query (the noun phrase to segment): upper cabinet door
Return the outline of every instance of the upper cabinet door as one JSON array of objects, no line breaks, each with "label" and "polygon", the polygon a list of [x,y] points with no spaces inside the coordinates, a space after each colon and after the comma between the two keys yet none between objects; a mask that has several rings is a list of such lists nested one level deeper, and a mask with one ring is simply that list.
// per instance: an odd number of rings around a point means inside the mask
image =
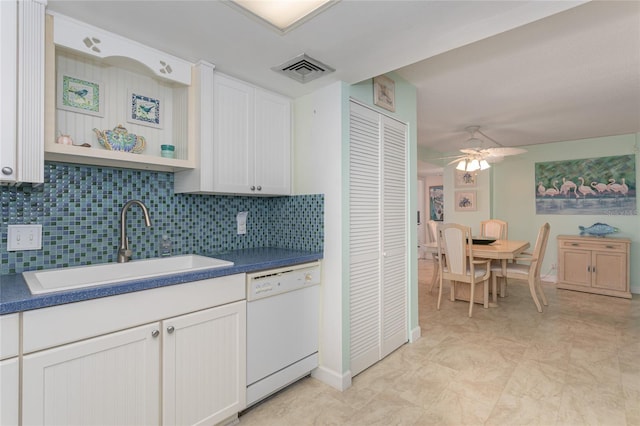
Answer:
[{"label": "upper cabinet door", "polygon": [[[254,88],[240,81],[218,74],[214,78],[214,148],[213,152],[214,182],[214,188],[215,192],[232,193],[251,193],[251,188],[254,184]],[[200,143],[207,143],[207,141],[200,141]]]},{"label": "upper cabinet door", "polygon": [[0,1],[0,58],[0,120],[0,183],[42,183],[44,179],[44,155],[43,151],[44,129],[44,30],[45,5],[38,1],[28,0],[24,1]]},{"label": "upper cabinet door", "polygon": [[195,134],[198,155],[196,169],[176,174],[174,190],[178,193],[210,193],[256,195],[289,195],[291,191],[291,103],[290,99],[236,79],[213,71],[213,66],[205,63],[195,65],[193,99],[197,110],[193,115],[196,121],[192,129]]},{"label": "upper cabinet door", "polygon": [[256,89],[255,96],[255,179],[256,193],[289,195],[291,191],[291,103],[289,99],[260,89]]}]

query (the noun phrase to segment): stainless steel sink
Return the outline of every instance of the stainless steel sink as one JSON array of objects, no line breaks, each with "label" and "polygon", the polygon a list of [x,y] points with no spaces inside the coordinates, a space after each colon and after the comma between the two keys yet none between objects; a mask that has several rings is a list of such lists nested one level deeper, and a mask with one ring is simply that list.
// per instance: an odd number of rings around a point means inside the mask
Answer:
[{"label": "stainless steel sink", "polygon": [[23,272],[23,276],[32,294],[41,294],[66,290],[91,287],[128,281],[194,271],[232,266],[234,262],[197,255],[183,255],[170,257],[135,260],[125,263],[111,263]]}]

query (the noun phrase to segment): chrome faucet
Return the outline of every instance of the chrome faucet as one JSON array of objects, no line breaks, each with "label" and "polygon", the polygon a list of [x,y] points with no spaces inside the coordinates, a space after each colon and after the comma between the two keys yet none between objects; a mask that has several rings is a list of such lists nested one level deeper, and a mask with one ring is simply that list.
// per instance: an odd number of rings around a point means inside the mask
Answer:
[{"label": "chrome faucet", "polygon": [[119,263],[123,263],[128,262],[131,258],[132,252],[129,248],[129,244],[126,232],[126,213],[131,206],[135,204],[139,205],[143,212],[146,227],[151,227],[151,222],[147,207],[139,200],[129,200],[122,208],[120,215],[120,244],[118,252],[117,261]]}]

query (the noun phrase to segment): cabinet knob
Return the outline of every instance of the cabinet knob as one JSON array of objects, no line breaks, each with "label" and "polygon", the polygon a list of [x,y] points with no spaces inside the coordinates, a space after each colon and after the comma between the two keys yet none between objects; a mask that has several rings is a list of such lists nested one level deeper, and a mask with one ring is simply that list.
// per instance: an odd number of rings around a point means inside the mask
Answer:
[{"label": "cabinet knob", "polygon": [[158,337],[160,333],[159,330],[156,329],[151,332],[152,337],[156,338]]},{"label": "cabinet knob", "polygon": [[6,175],[10,175],[13,174],[13,169],[11,167],[7,166],[6,166],[2,168],[2,174]]},{"label": "cabinet knob", "polygon": [[167,328],[167,332],[170,334],[172,334],[175,330],[174,326],[168,326]]},{"label": "cabinet knob", "polygon": [[252,191],[253,191],[257,188],[255,186],[251,186],[250,189]]},{"label": "cabinet knob", "polygon": [[262,187],[261,186],[257,186],[257,190],[260,191],[261,191]]},{"label": "cabinet knob", "polygon": [[611,245],[606,245],[605,247],[609,249],[614,249],[615,247]]},{"label": "cabinet knob", "polygon": [[572,246],[579,246],[579,243],[571,243]]}]

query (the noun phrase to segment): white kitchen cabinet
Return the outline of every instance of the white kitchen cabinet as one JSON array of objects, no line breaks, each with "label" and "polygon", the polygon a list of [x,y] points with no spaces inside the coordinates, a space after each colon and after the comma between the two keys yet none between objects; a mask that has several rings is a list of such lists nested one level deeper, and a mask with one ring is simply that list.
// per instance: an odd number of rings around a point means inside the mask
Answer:
[{"label": "white kitchen cabinet", "polygon": [[160,402],[160,352],[159,323],[154,323],[26,355],[23,360],[23,401],[22,405],[23,423],[31,425],[58,424],[79,424],[126,425],[159,424]]},{"label": "white kitchen cabinet", "polygon": [[18,425],[19,413],[19,361],[18,357],[12,358],[0,361],[0,425]]},{"label": "white kitchen cabinet", "polygon": [[246,398],[245,380],[246,368],[246,302],[242,301],[181,316],[163,321],[164,342],[163,349],[163,424],[171,425],[217,424],[245,408]]},{"label": "white kitchen cabinet", "polygon": [[[46,160],[96,165],[165,171],[193,169],[195,158],[189,138],[188,95],[191,82],[191,63],[121,36],[50,11],[47,16],[46,59],[46,120],[44,142]],[[111,130],[122,124],[129,133],[144,137],[147,142],[141,154],[106,149],[99,142],[93,129]],[[64,80],[99,93],[102,103],[91,104],[92,108],[76,108],[64,103],[61,92]],[[149,120],[133,120],[131,112],[137,104],[153,106]],[[175,145],[175,158],[161,157],[161,145],[170,144]],[[75,145],[57,144],[56,139],[59,134],[70,135]],[[91,147],[76,146],[85,143]]]},{"label": "white kitchen cabinet", "polygon": [[0,58],[0,137],[0,183],[42,183],[44,179],[44,158],[43,149],[44,127],[44,28],[45,2],[32,0],[16,1],[0,1]]},{"label": "white kitchen cabinet", "polygon": [[19,352],[19,314],[15,313],[0,316],[0,360],[18,356]]},{"label": "white kitchen cabinet", "polygon": [[213,424],[231,417],[245,408],[246,394],[246,328],[245,275],[237,274],[222,277],[24,312],[22,321],[23,345],[22,390],[22,415],[24,424]]},{"label": "white kitchen cabinet", "polygon": [[0,425],[18,425],[19,400],[19,313],[0,316]]},{"label": "white kitchen cabinet", "polygon": [[54,17],[56,24],[54,32],[54,42],[58,46],[74,50],[93,57],[102,59],[120,57],[133,59],[147,67],[156,77],[187,86],[191,83],[191,63],[166,53],[118,35],[62,15],[51,12]]},{"label": "white kitchen cabinet", "polygon": [[291,103],[289,99],[220,73],[214,73],[213,66],[201,63],[197,65],[198,71],[196,84],[201,88],[196,104],[200,109],[198,122],[199,164],[196,169],[178,173],[175,180],[175,192],[244,194],[253,195],[289,195],[291,191]]}]

